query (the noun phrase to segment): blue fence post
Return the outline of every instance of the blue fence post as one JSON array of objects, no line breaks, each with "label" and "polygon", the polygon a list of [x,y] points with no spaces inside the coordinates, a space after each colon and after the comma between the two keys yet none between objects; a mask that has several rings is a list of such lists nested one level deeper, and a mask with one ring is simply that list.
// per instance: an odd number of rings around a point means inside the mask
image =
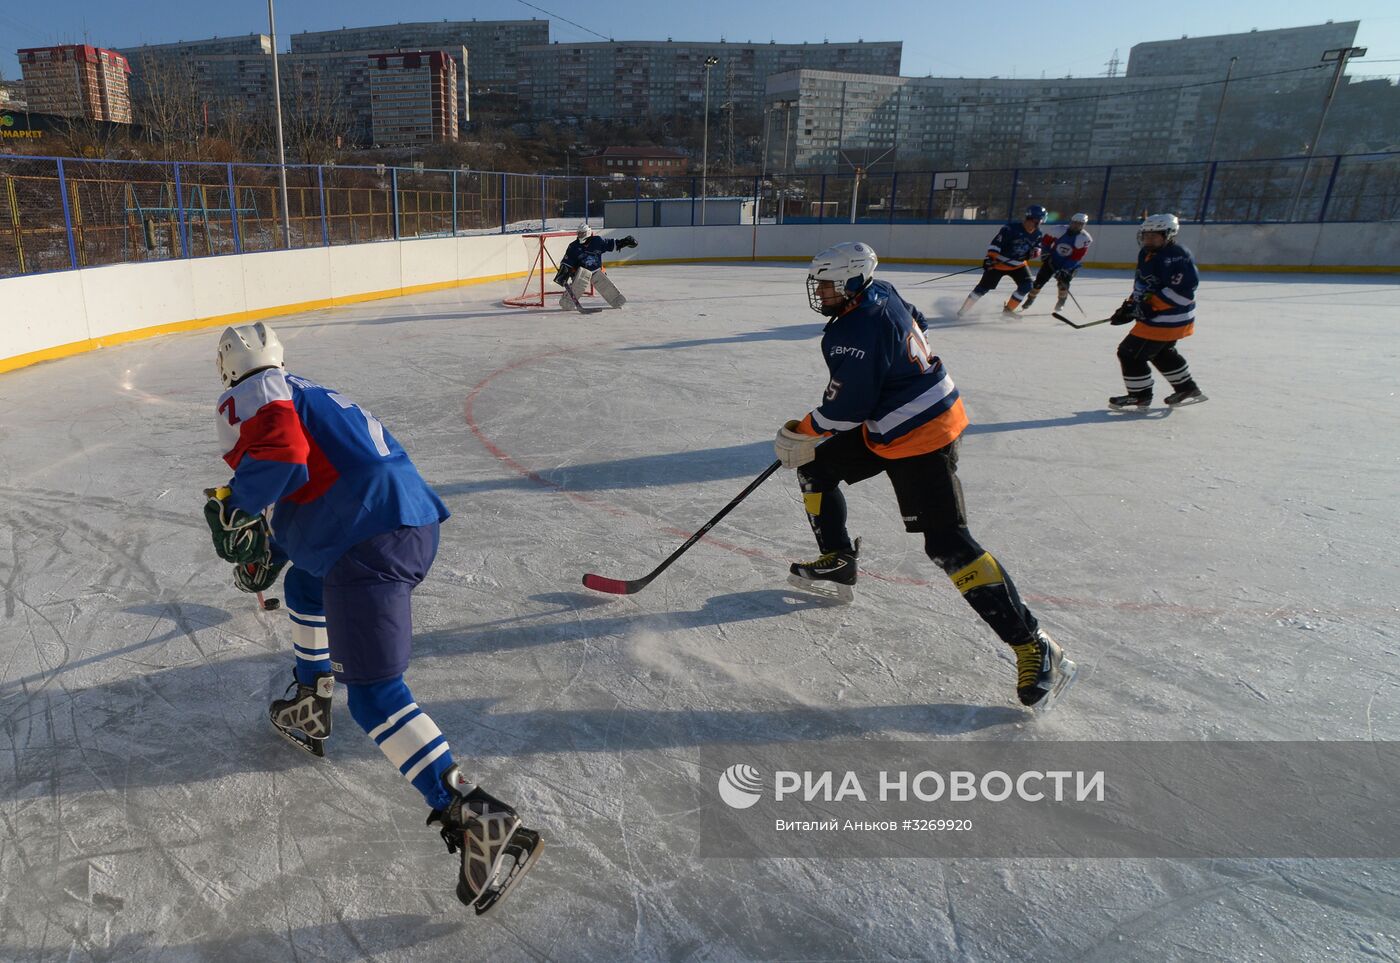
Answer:
[{"label": "blue fence post", "polygon": [[1318,217],[1318,223],[1325,223],[1326,216],[1329,206],[1335,183],[1338,177],[1342,159],[1342,155],[1335,155],[1333,167],[1325,191]]},{"label": "blue fence post", "polygon": [[68,250],[70,257],[70,267],[76,269],[78,264],[70,204],[67,189],[63,158],[57,158],[57,172],[62,208],[64,216]]},{"label": "blue fence post", "polygon": [[1015,218],[1016,201],[1018,193],[1019,183],[1019,168],[1013,170],[1010,197],[1007,216],[1007,220],[1009,221]]},{"label": "blue fence post", "polygon": [[229,202],[234,249],[234,254],[241,254],[242,250],[235,183],[232,163],[227,163],[227,178]]},{"label": "blue fence post", "polygon": [[506,233],[507,225],[507,175],[503,171],[500,176],[500,234]]},{"label": "blue fence post", "polygon": [[895,222],[895,211],[897,192],[897,183],[898,173],[897,171],[892,174],[890,192],[890,213],[889,222],[892,226]]},{"label": "blue fence post", "polygon": [[761,206],[761,188],[760,177],[756,175],[754,179],[754,191],[755,205],[753,219],[753,224],[758,226]]},{"label": "blue fence post", "polygon": [[819,225],[824,223],[824,215],[827,179],[827,174],[821,175],[819,194],[819,201],[817,219]]},{"label": "blue fence post", "polygon": [[634,178],[634,227],[640,227],[640,208],[641,186],[641,179],[639,176]]},{"label": "blue fence post", "polygon": [[590,221],[589,177],[583,176],[583,219],[585,223]]},{"label": "blue fence post", "polygon": [[390,168],[391,176],[392,214],[393,239],[400,240],[400,211],[398,181],[398,167]]},{"label": "blue fence post", "polygon": [[173,166],[175,195],[181,253],[180,258],[189,257],[188,240],[186,230],[186,218],[182,195],[182,180],[180,174],[180,162],[176,161]]},{"label": "blue fence post", "polygon": [[690,189],[691,209],[691,227],[695,226],[696,218],[697,186],[697,179],[692,176]]},{"label": "blue fence post", "polygon": [[929,173],[929,188],[926,209],[925,220],[928,224],[933,222],[933,209],[936,185],[936,172]]},{"label": "blue fence post", "polygon": [[324,169],[323,165],[317,165],[318,193],[320,202],[323,242],[323,246],[330,246],[328,227],[327,200],[324,184],[323,173]]},{"label": "blue fence post", "polygon": [[1213,189],[1219,161],[1213,161],[1210,164],[1200,212],[1199,222],[1204,225],[1207,221],[1210,203],[1213,193]]},{"label": "blue fence post", "polygon": [[547,229],[547,189],[548,177],[541,174],[540,179],[541,191],[540,195],[541,199],[541,232],[544,233]]},{"label": "blue fence post", "polygon": [[1106,215],[1106,207],[1109,188],[1111,178],[1112,166],[1105,166],[1103,187],[1101,193],[1096,220],[1096,223],[1103,223]]},{"label": "blue fence post", "polygon": [[452,236],[457,236],[457,195],[458,173],[457,169],[451,172],[451,202],[452,206],[451,215],[451,228]]}]

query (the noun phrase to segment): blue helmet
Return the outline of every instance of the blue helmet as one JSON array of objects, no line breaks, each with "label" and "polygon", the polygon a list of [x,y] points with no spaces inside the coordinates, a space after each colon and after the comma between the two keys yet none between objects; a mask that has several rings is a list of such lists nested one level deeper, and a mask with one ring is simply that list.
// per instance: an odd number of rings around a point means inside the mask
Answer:
[{"label": "blue helmet", "polygon": [[1043,206],[1037,205],[1031,205],[1026,209],[1024,217],[1031,220],[1042,221],[1046,218],[1046,210]]}]

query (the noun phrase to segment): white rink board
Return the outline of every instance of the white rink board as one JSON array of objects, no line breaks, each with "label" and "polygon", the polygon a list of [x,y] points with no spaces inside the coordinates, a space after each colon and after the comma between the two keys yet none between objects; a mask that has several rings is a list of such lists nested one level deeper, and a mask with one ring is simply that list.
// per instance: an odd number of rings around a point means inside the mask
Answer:
[{"label": "white rink board", "polygon": [[[198,491],[226,478],[213,428],[215,329],[167,336],[11,372],[0,378],[0,585],[0,712],[5,776],[0,782],[0,959],[460,960],[783,959],[1371,959],[1400,955],[1400,870],[1393,862],[1325,860],[703,860],[675,807],[647,790],[653,774],[685,772],[704,746],[841,740],[1400,740],[1395,506],[1400,493],[1394,280],[1209,274],[1201,288],[1199,333],[1182,345],[1209,403],[1148,418],[1105,413],[1104,399],[1122,389],[1113,352],[1123,328],[1067,329],[1046,313],[1003,322],[990,296],[972,319],[950,316],[972,283],[966,276],[914,287],[938,267],[888,267],[881,272],[931,315],[930,341],[957,379],[972,418],[960,466],[974,535],[1001,558],[1034,610],[1083,667],[1081,681],[1052,717],[1031,725],[1013,704],[1011,662],[903,528],[888,483],[876,479],[849,489],[852,530],[866,540],[857,602],[840,611],[813,605],[785,588],[786,561],[814,554],[791,473],[777,475],[641,595],[619,600],[586,593],[582,572],[643,575],[769,462],[775,426],[815,404],[827,380],[799,265],[644,265],[615,274],[628,308],[591,315],[501,308],[518,279],[274,319],[293,370],[332,385],[382,418],[453,510],[435,568],[416,596],[417,650],[407,679],[468,770],[548,834],[543,861],[492,918],[470,921],[450,890],[455,869],[415,795],[353,723],[338,692],[329,758],[316,761],[277,738],[265,719],[292,666],[286,618],[256,614],[211,552]],[[1091,316],[1110,312],[1128,287],[1123,273],[1086,270],[1073,289]]]}]

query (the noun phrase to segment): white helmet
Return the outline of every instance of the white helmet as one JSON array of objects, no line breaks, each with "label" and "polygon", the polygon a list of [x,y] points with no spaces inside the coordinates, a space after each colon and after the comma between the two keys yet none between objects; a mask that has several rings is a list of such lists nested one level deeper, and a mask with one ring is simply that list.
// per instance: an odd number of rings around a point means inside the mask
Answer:
[{"label": "white helmet", "polygon": [[861,242],[841,242],[813,257],[807,280],[809,303],[813,310],[827,316],[837,316],[844,310],[845,301],[825,305],[817,292],[818,283],[829,281],[835,283],[837,292],[845,295],[847,302],[866,288],[872,280],[878,264],[877,254],[868,244]]},{"label": "white helmet", "polygon": [[227,328],[220,337],[217,359],[219,373],[224,387],[229,387],[252,372],[270,367],[281,367],[283,363],[283,348],[275,332],[263,322],[253,324]]},{"label": "white helmet", "polygon": [[1152,233],[1162,233],[1165,237],[1166,243],[1171,243],[1177,235],[1180,227],[1177,216],[1169,213],[1148,215],[1144,220],[1137,231],[1137,241],[1141,246],[1145,234]]},{"label": "white helmet", "polygon": [[593,230],[588,224],[584,223],[579,225],[576,232],[576,239],[581,242],[593,236]]},{"label": "white helmet", "polygon": [[1083,213],[1075,213],[1070,219],[1070,223],[1073,224],[1086,225],[1089,219],[1087,214]]}]

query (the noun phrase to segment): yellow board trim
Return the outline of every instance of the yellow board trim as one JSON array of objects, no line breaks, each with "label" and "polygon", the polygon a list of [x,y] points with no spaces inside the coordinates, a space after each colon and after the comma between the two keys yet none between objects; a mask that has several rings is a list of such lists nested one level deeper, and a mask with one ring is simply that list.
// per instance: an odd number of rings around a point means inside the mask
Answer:
[{"label": "yellow board trim", "polygon": [[1004,584],[1004,577],[996,560],[989,552],[984,552],[979,558],[963,568],[951,573],[949,577],[962,594],[966,595],[971,590],[995,584]]},{"label": "yellow board trim", "polygon": [[272,317],[283,316],[351,304],[525,277],[525,271],[466,279],[412,285],[372,292],[299,302],[140,328],[72,342],[6,358],[0,358],[0,374],[46,361],[65,358],[95,350],[169,334],[187,332],[211,327],[244,324]]}]

